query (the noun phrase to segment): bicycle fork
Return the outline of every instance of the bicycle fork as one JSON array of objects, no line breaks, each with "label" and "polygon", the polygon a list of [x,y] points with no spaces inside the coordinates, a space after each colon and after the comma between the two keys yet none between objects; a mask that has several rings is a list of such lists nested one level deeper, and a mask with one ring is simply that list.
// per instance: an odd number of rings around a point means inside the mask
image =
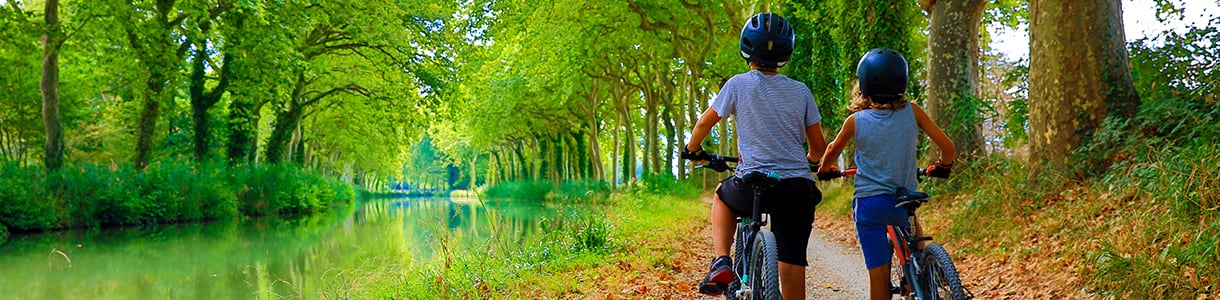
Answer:
[{"label": "bicycle fork", "polygon": [[753,252],[754,236],[755,230],[752,229],[751,225],[754,221],[752,219],[742,218],[739,227],[737,241],[741,243],[737,250],[742,251],[740,260],[734,263],[738,266],[734,272],[737,277],[738,286],[734,293],[734,299],[752,299],[752,288],[750,282],[751,279],[748,270],[749,266],[746,262],[750,259]]}]

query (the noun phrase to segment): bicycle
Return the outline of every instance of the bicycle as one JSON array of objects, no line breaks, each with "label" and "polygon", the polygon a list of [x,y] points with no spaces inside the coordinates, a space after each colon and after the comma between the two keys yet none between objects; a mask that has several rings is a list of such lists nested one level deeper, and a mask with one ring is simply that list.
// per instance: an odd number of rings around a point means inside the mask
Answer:
[{"label": "bicycle", "polygon": [[[737,227],[734,240],[733,269],[735,281],[729,285],[725,294],[726,299],[781,299],[779,284],[777,247],[774,234],[768,230],[761,228],[768,223],[762,216],[760,206],[761,194],[767,189],[775,186],[780,180],[777,174],[752,171],[741,177],[743,183],[754,186],[754,194],[751,215],[737,217]],[[738,163],[738,157],[713,155],[703,165],[695,165],[695,169],[706,168],[721,172],[735,169],[728,166],[728,162]]]},{"label": "bicycle", "polygon": [[[894,254],[892,258],[890,292],[906,299],[949,299],[956,300],[973,299],[973,295],[961,285],[961,281],[951,258],[943,246],[932,242],[932,236],[917,236],[909,226],[888,225],[887,235]],[[924,192],[910,191],[904,187],[900,187],[894,192],[897,196],[895,207],[904,207],[908,213],[908,224],[916,224],[916,210],[930,199],[930,195]],[[836,177],[855,175],[857,170],[853,168],[840,171]],[[917,169],[918,176],[927,177],[925,169]],[[929,241],[927,245],[921,249],[919,243]]]}]

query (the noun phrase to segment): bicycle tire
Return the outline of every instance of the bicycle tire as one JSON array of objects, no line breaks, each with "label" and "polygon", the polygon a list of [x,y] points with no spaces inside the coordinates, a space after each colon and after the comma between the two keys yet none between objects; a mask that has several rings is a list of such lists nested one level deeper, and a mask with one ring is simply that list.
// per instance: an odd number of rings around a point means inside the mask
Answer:
[{"label": "bicycle tire", "polygon": [[753,236],[754,232],[749,226],[739,224],[735,236],[732,255],[733,263],[733,272],[735,275],[733,282],[729,284],[724,295],[727,300],[738,300],[735,296],[736,291],[740,288],[740,284],[742,279],[740,275],[745,274],[747,258],[747,253],[751,252],[748,245],[751,241],[748,237]]},{"label": "bicycle tire", "polygon": [[756,233],[754,246],[751,252],[750,267],[750,273],[757,277],[750,280],[750,284],[754,293],[754,299],[764,299],[768,300],[777,299],[782,299],[781,292],[779,286],[778,261],[777,247],[774,235],[771,231],[762,230]]},{"label": "bicycle tire", "polygon": [[[922,250],[922,254],[920,260],[925,269],[924,276],[922,282],[929,284],[928,288],[928,292],[933,294],[931,299],[942,299],[963,300],[967,299],[964,289],[955,266],[946,250],[941,246],[934,243],[930,243]],[[943,294],[949,294],[949,299],[941,296]]]}]

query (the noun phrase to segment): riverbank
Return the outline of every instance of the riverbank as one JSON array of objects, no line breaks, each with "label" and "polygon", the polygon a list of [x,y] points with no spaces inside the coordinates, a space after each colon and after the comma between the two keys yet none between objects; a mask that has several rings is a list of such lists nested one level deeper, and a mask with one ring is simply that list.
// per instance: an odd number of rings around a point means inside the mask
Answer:
[{"label": "riverbank", "polygon": [[[518,299],[558,298],[562,299],[595,295],[613,295],[631,298],[662,294],[693,295],[693,284],[686,276],[696,276],[704,266],[703,253],[711,247],[704,240],[691,238],[705,236],[707,207],[695,194],[669,195],[651,192],[644,187],[616,192],[580,205],[581,209],[570,210],[561,217],[541,221],[544,234],[520,239],[513,238],[511,233],[503,233],[500,240],[464,249],[448,248],[462,238],[438,231],[435,245],[441,254],[426,262],[415,262],[414,266],[396,262],[396,258],[371,258],[364,266],[349,270],[332,270],[333,277],[326,278],[324,297],[348,298],[443,299],[501,298]],[[559,198],[549,205],[564,206],[563,198]]]},{"label": "riverbank", "polygon": [[47,173],[38,168],[18,166],[12,163],[0,164],[0,226],[14,233],[33,232],[74,228],[89,228],[190,222],[260,216],[302,214],[322,211],[334,206],[350,204],[356,197],[355,190],[349,184],[288,165],[270,165],[230,167],[223,164],[198,164],[181,161],[159,161],[152,164],[143,172],[133,171],[130,165],[121,164],[105,165],[88,164],[66,167],[58,171]]}]

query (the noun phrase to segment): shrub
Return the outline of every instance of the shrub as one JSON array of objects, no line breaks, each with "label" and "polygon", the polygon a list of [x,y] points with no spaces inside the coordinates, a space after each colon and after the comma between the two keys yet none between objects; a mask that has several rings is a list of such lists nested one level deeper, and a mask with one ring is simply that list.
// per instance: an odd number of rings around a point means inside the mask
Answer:
[{"label": "shrub", "polygon": [[106,166],[91,164],[72,166],[47,174],[36,168],[22,168],[13,163],[0,164],[0,224],[13,231],[33,231],[67,227],[88,227],[168,223],[267,215],[310,213],[325,210],[333,204],[350,204],[356,198],[354,188],[344,182],[285,165],[229,167],[223,164],[208,163],[198,164],[190,161],[166,160],[153,162],[144,172],[135,172],[129,164],[113,164]]},{"label": "shrub", "polygon": [[499,184],[489,187],[485,193],[488,198],[542,202],[546,200],[548,194],[555,188],[551,183],[543,181],[513,181]]},{"label": "shrub", "polygon": [[0,225],[4,225],[16,231],[27,231],[58,227],[61,220],[55,209],[55,204],[44,192],[41,177],[40,170],[32,168],[21,168],[15,163],[6,163],[0,166]]},{"label": "shrub", "polygon": [[696,198],[701,191],[698,187],[678,180],[672,174],[666,173],[661,174],[653,173],[642,174],[640,184],[637,188],[646,193],[657,195],[669,195],[681,198]]}]

